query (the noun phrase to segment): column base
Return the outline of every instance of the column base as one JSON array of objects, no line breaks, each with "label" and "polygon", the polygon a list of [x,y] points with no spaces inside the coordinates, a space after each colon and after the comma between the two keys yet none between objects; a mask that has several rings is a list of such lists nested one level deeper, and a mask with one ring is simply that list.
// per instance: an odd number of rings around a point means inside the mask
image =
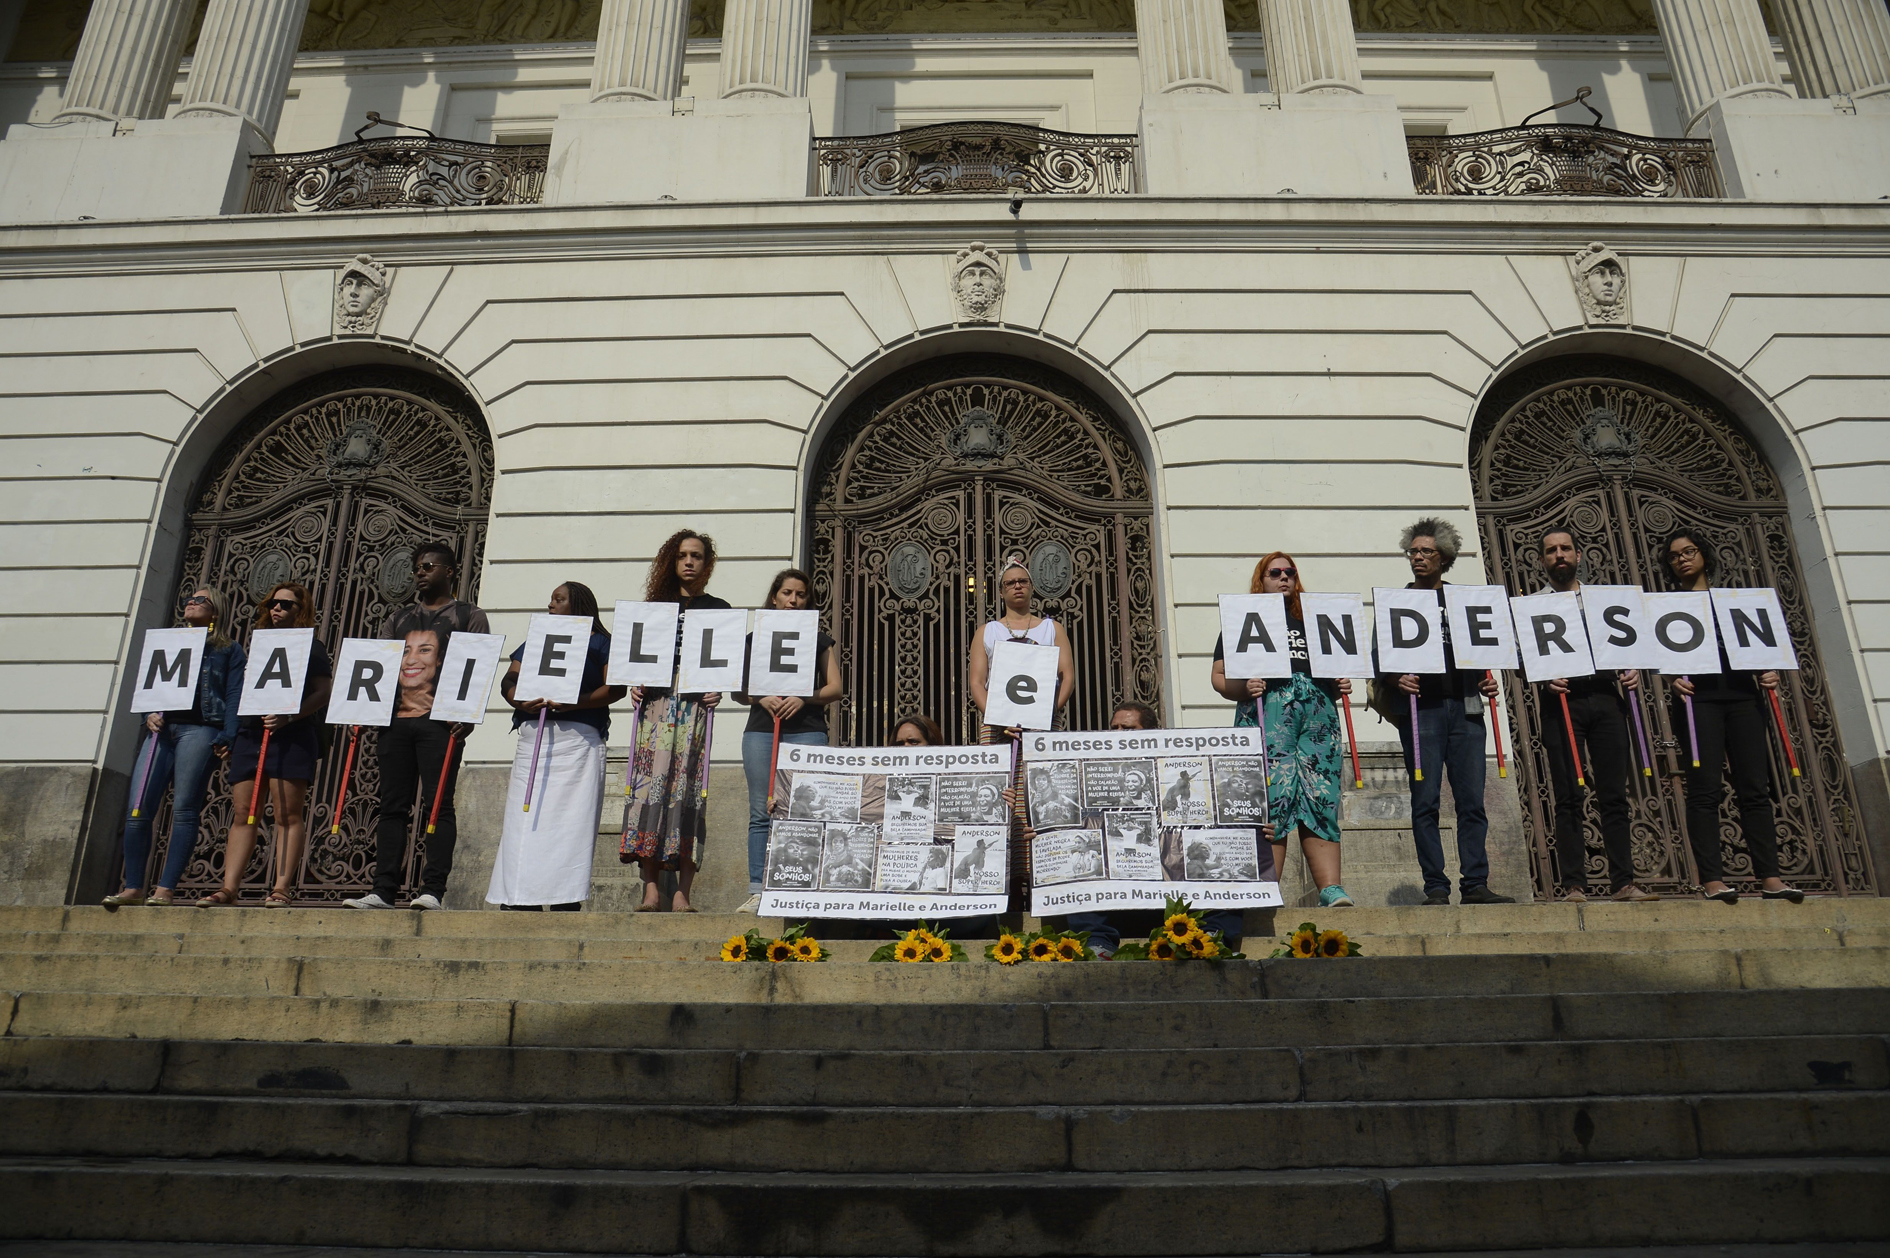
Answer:
[{"label": "column base", "polygon": [[1392,96],[1319,93],[1283,95],[1152,95],[1142,98],[1141,136],[1144,190],[1150,194],[1176,196],[1308,196],[1367,198],[1415,196],[1401,119]]},{"label": "column base", "polygon": [[548,204],[586,204],[654,201],[667,198],[684,201],[740,201],[802,199],[811,193],[813,129],[808,99],[759,97],[693,101],[693,112],[680,112],[690,101],[619,101],[564,107],[554,127],[544,200]]},{"label": "column base", "polygon": [[1804,100],[1778,97],[1746,97],[1716,102],[1702,114],[1693,131],[1710,137],[1727,198],[1779,202],[1873,202],[1890,195],[1890,110],[1875,98],[1850,113],[1831,99]]},{"label": "column base", "polygon": [[271,150],[267,140],[246,121],[232,117],[193,117],[156,120],[76,120],[54,129],[14,124],[0,143],[0,222],[15,223],[90,219],[115,220],[218,216],[238,210],[247,187],[250,156]]}]

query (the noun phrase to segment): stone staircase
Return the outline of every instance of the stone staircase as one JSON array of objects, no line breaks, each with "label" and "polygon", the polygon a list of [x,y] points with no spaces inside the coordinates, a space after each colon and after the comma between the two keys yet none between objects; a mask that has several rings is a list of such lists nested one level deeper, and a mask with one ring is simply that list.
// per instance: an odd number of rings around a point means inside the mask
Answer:
[{"label": "stone staircase", "polygon": [[[757,919],[719,914],[541,914],[58,908],[0,910],[0,1237],[678,1254],[1222,1254],[1874,1241],[1890,1238],[1890,900],[1330,910],[1316,916],[1358,937],[1367,955],[1343,961],[908,966],[863,964],[870,943],[841,942],[827,965],[725,965],[709,959],[719,942]],[[1307,914],[1250,915],[1250,954]]]}]

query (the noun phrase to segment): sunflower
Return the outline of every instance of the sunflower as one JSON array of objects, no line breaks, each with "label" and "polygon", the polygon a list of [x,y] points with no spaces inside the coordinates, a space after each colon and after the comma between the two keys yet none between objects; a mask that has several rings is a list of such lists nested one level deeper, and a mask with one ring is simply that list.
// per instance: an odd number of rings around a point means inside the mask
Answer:
[{"label": "sunflower", "polygon": [[1052,941],[1044,938],[1036,938],[1031,941],[1028,948],[1029,959],[1036,962],[1056,960],[1057,950],[1056,944]]},{"label": "sunflower", "polygon": [[1024,959],[1024,947],[1021,939],[1009,933],[1003,933],[991,950],[992,959],[1001,964],[1015,965]]},{"label": "sunflower", "polygon": [[1325,958],[1335,958],[1348,956],[1349,950],[1349,940],[1342,930],[1327,930],[1319,933],[1316,945],[1318,957]]},{"label": "sunflower", "polygon": [[1073,962],[1082,958],[1084,949],[1082,944],[1075,939],[1065,938],[1058,941],[1056,945],[1057,959],[1061,962]]},{"label": "sunflower", "polygon": [[1318,956],[1318,939],[1316,933],[1309,929],[1301,929],[1293,932],[1288,941],[1292,956],[1302,959],[1309,959]]},{"label": "sunflower", "polygon": [[927,960],[934,963],[949,962],[951,958],[951,948],[949,944],[942,940],[935,938],[926,947],[925,955]]},{"label": "sunflower", "polygon": [[1177,951],[1175,944],[1167,938],[1163,937],[1152,942],[1148,948],[1148,956],[1150,960],[1161,961],[1171,961],[1176,959]]},{"label": "sunflower", "polygon": [[917,944],[923,946],[928,943],[931,938],[930,933],[921,928],[915,928],[910,930],[902,937],[902,941]]},{"label": "sunflower", "polygon": [[730,938],[721,948],[720,959],[725,962],[746,962],[749,958],[748,949],[744,936],[737,935]]},{"label": "sunflower", "polygon": [[766,959],[770,962],[776,963],[794,960],[794,945],[783,939],[776,939],[767,946],[766,953]]},{"label": "sunflower", "polygon": [[1164,934],[1175,943],[1180,944],[1192,933],[1197,931],[1198,927],[1193,918],[1185,913],[1176,913],[1171,915],[1164,921],[1162,929]]},{"label": "sunflower", "polygon": [[796,960],[807,962],[815,962],[820,960],[822,956],[822,949],[816,940],[808,937],[803,937],[793,942],[793,951]]},{"label": "sunflower", "polygon": [[1219,945],[1210,937],[1204,934],[1199,934],[1191,938],[1187,947],[1191,956],[1197,959],[1212,959],[1218,956],[1221,950]]},{"label": "sunflower", "polygon": [[915,939],[909,937],[900,941],[894,951],[895,960],[901,962],[918,962],[924,960],[925,948]]}]

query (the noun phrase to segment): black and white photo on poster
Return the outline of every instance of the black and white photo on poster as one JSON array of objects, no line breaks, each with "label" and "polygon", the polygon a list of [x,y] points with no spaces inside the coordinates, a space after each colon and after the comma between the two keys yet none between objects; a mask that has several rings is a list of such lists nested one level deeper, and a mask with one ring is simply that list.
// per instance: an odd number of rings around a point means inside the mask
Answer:
[{"label": "black and white photo on poster", "polygon": [[1267,819],[1268,798],[1264,762],[1258,757],[1213,757],[1212,772],[1216,811],[1215,820],[1222,825],[1264,824]]},{"label": "black and white photo on poster", "polygon": [[1060,830],[1039,834],[1032,840],[1032,874],[1034,886],[1046,886],[1105,877],[1104,836],[1101,830]]},{"label": "black and white photo on poster", "polygon": [[1208,825],[1212,818],[1212,790],[1205,758],[1187,757],[1183,758],[1166,758],[1158,761],[1159,785],[1161,792],[1160,821],[1164,827]]},{"label": "black and white photo on poster", "polygon": [[1082,808],[1080,798],[1080,777],[1077,763],[1073,761],[1045,761],[1031,764],[1026,768],[1028,808],[1032,826],[1039,830],[1080,825],[1082,821]]},{"label": "black and white photo on poster", "polygon": [[822,823],[776,820],[771,823],[764,887],[774,890],[812,890],[818,888],[823,830]]},{"label": "black and white photo on poster", "polygon": [[921,875],[928,856],[933,850],[944,851],[939,845],[907,843],[882,843],[878,845],[873,890],[880,892],[913,893],[920,890]]},{"label": "black and white photo on poster", "polygon": [[1008,784],[1007,774],[953,774],[938,776],[935,820],[938,825],[995,825],[1008,823],[1009,812],[1001,794]]},{"label": "black and white photo on poster", "polygon": [[1181,835],[1186,880],[1209,882],[1250,882],[1259,880],[1258,831],[1249,828],[1194,829]]},{"label": "black and white photo on poster", "polygon": [[964,825],[954,828],[950,893],[957,895],[990,895],[1002,893],[1007,886],[1009,826],[1003,825],[993,826]]},{"label": "black and white photo on poster", "polygon": [[812,772],[798,772],[793,775],[788,814],[791,819],[843,823],[859,821],[863,781],[861,775]]},{"label": "black and white photo on poster", "polygon": [[1156,806],[1155,765],[1154,760],[1089,760],[1082,763],[1084,786],[1085,808],[1094,811],[1129,809],[1151,809]]},{"label": "black and white photo on poster", "polygon": [[1108,874],[1111,879],[1139,881],[1161,881],[1163,874],[1159,850],[1159,828],[1153,811],[1117,811],[1103,814]]},{"label": "black and white photo on poster", "polygon": [[953,846],[949,843],[934,842],[928,845],[925,862],[921,870],[918,889],[921,893],[940,894],[951,894],[951,877],[954,854]]},{"label": "black and white photo on poster", "polygon": [[888,775],[885,779],[885,804],[882,825],[885,839],[896,842],[929,842],[933,837],[935,822],[935,785],[932,776]]},{"label": "black and white photo on poster", "polygon": [[872,889],[879,827],[869,824],[827,824],[824,838],[820,886],[822,890],[845,891],[866,891]]}]

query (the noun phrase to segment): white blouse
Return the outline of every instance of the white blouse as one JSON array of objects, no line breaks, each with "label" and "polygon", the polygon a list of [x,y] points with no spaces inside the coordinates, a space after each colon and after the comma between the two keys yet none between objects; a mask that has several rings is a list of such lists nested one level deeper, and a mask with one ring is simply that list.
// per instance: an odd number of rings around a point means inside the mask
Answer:
[{"label": "white blouse", "polygon": [[1056,622],[1050,618],[1044,618],[1039,624],[1021,633],[1010,629],[998,620],[987,621],[983,631],[983,640],[988,660],[997,643],[1019,637],[1038,645],[1056,646]]}]

